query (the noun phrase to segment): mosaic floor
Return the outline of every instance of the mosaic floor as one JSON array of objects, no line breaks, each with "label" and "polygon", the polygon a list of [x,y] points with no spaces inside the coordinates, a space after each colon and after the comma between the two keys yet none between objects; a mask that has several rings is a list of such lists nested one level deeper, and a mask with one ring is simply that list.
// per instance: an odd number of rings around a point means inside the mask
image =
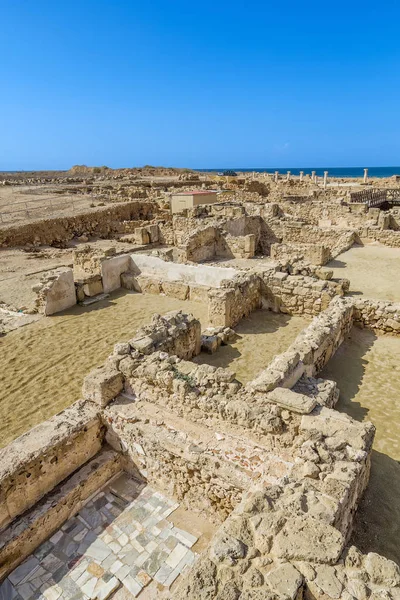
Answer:
[{"label": "mosaic floor", "polygon": [[166,591],[183,571],[191,566],[197,555],[190,549],[199,538],[176,527],[167,518],[179,505],[147,486],[141,487],[126,475],[122,475],[99,493],[74,517],[65,523],[62,528],[44,543],[0,584],[0,600],[104,600],[115,597],[127,600],[138,597],[151,584],[156,585],[159,592]]}]

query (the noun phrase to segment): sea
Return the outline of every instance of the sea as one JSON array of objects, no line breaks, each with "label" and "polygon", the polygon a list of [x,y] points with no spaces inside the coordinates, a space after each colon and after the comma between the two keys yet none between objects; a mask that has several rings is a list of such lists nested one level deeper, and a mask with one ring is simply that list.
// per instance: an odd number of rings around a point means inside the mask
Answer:
[{"label": "sea", "polygon": [[[310,174],[314,170],[319,178],[324,176],[324,171],[328,171],[329,176],[339,178],[359,178],[364,176],[364,167],[329,167],[317,168],[313,167],[307,168],[293,168],[289,167],[285,168],[242,168],[224,167],[226,168],[196,169],[197,171],[206,172],[223,172],[229,169],[236,172],[242,172],[273,173],[277,171],[281,174],[285,174],[289,171],[296,176],[302,171],[306,174]],[[400,166],[398,167],[368,167],[368,176],[374,178],[385,178],[390,177],[393,175],[400,175]]]}]

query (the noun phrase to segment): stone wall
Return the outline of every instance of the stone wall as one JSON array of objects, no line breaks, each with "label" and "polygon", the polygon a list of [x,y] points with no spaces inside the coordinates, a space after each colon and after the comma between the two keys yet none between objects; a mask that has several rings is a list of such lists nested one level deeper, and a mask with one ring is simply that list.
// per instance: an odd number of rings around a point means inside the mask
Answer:
[{"label": "stone wall", "polygon": [[4,528],[16,517],[31,507],[60,482],[96,454],[101,447],[104,433],[95,406],[78,402],[47,421],[44,422],[18,438],[0,452],[0,528]]},{"label": "stone wall", "polygon": [[291,261],[289,262],[304,260],[314,265],[324,265],[330,260],[331,256],[329,248],[318,244],[279,244],[275,243],[271,245],[270,255],[272,259],[277,260]]},{"label": "stone wall", "polygon": [[301,332],[286,352],[275,357],[267,368],[263,371],[251,382],[246,386],[250,390],[268,392],[279,386],[283,387],[292,388],[303,375],[313,376],[320,371],[341,344],[352,327],[353,319],[353,307],[351,301],[340,299],[334,299],[326,310],[314,318],[308,327]]},{"label": "stone wall", "polygon": [[220,289],[210,289],[208,296],[208,308],[209,324],[215,327],[224,326],[234,327],[241,319],[249,314],[254,310],[261,307],[262,303],[260,289],[260,279],[254,274],[249,275],[239,275],[232,281],[228,282]]},{"label": "stone wall", "polygon": [[390,302],[361,298],[363,297],[356,297],[353,299],[354,311],[354,321],[358,326],[367,328],[372,330],[379,334],[400,335],[400,304]]},{"label": "stone wall", "polygon": [[41,220],[30,224],[10,226],[0,229],[0,247],[24,246],[28,244],[43,245],[51,245],[55,243],[64,243],[82,235],[92,235],[100,237],[109,237],[116,233],[124,233],[124,221],[141,220],[151,220],[158,212],[157,204],[148,202],[127,202],[95,210],[75,216]]},{"label": "stone wall", "polygon": [[319,244],[329,248],[330,252],[332,258],[347,250],[353,245],[356,240],[356,234],[354,230],[348,230],[338,227],[315,227],[301,223],[297,224],[293,223],[285,223],[284,228],[283,243],[309,243],[311,239],[314,244]]},{"label": "stone wall", "polygon": [[300,275],[291,275],[286,272],[269,270],[260,272],[263,284],[261,290],[264,304],[276,312],[281,312],[293,315],[300,315],[305,314],[312,315],[316,315],[327,308],[331,300],[336,296],[342,296],[344,293],[344,286],[342,281],[335,281],[323,280],[308,276]]},{"label": "stone wall", "polygon": [[395,248],[400,248],[400,231],[382,230],[378,228],[370,227],[359,228],[359,236],[361,240],[375,241],[387,246]]}]

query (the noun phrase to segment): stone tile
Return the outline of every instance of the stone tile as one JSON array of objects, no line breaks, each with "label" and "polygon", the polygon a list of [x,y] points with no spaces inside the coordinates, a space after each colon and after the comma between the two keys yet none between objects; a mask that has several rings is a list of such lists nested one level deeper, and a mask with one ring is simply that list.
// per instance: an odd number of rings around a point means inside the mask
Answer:
[{"label": "stone tile", "polygon": [[172,530],[173,535],[180,541],[185,545],[190,548],[198,541],[198,537],[195,536],[181,529],[174,527]]},{"label": "stone tile", "polygon": [[162,584],[166,583],[165,582],[171,574],[173,570],[172,567],[169,566],[164,563],[156,573],[153,578],[158,582]]},{"label": "stone tile", "polygon": [[65,595],[72,600],[76,598],[77,599],[82,595],[81,590],[77,583],[70,578],[71,577],[66,576],[59,582],[59,586],[62,588],[64,595]]},{"label": "stone tile", "polygon": [[142,591],[143,587],[136,580],[136,579],[129,575],[123,580],[123,584],[131,594],[135,597],[137,597],[140,592]]},{"label": "stone tile", "polygon": [[153,540],[147,544],[145,548],[146,551],[150,554],[157,548],[159,544],[155,541]]},{"label": "stone tile", "polygon": [[82,508],[79,514],[79,518],[84,521],[85,524],[92,529],[94,529],[103,523],[101,513],[97,511],[94,507],[90,506],[85,506],[87,507]]},{"label": "stone tile", "polygon": [[42,561],[44,557],[48,555],[52,550],[54,546],[55,545],[48,540],[42,544],[35,550],[34,554],[39,561]]},{"label": "stone tile", "polygon": [[149,557],[149,553],[145,551],[139,555],[135,562],[135,564],[136,566],[141,567],[144,563]]},{"label": "stone tile", "polygon": [[118,539],[117,542],[121,545],[119,546],[124,547],[129,542],[129,538],[124,532]]},{"label": "stone tile", "polygon": [[89,563],[88,562],[85,558],[83,558],[78,562],[80,563],[76,564],[74,568],[70,570],[69,576],[75,581],[85,572],[87,567]]},{"label": "stone tile", "polygon": [[180,543],[178,543],[166,560],[166,564],[174,569],[175,569],[180,562],[184,557],[188,551],[188,548],[183,545]]},{"label": "stone tile", "polygon": [[108,571],[113,563],[117,560],[117,556],[113,553],[111,553],[101,564],[103,568],[107,571]]},{"label": "stone tile", "polygon": [[[119,560],[117,559],[110,568],[110,572],[113,574],[117,573],[117,572],[123,565],[123,563]],[[1,600],[1,597],[0,599]]]},{"label": "stone tile", "polygon": [[110,547],[105,544],[101,539],[97,539],[86,549],[86,555],[90,557],[95,559],[96,561],[101,562],[109,556],[112,551]]},{"label": "stone tile", "polygon": [[76,581],[77,585],[81,588],[91,579],[94,577],[85,569],[79,576]]},{"label": "stone tile", "polygon": [[41,592],[44,597],[48,600],[57,600],[60,598],[63,591],[61,587],[59,585],[55,584],[55,585],[49,587],[45,585],[41,588]]},{"label": "stone tile", "polygon": [[92,576],[99,578],[103,576],[105,572],[104,568],[101,567],[101,566],[94,562],[90,562],[86,569],[88,573]]},{"label": "stone tile", "polygon": [[141,585],[144,587],[148,585],[151,581],[152,579],[144,570],[140,570],[137,574],[135,578],[139,583]]},{"label": "stone tile", "polygon": [[120,553],[120,557],[123,563],[132,566],[135,564],[139,556],[139,554],[136,550],[132,549],[131,551],[125,554]]},{"label": "stone tile", "polygon": [[20,565],[9,575],[9,579],[13,585],[15,585],[21,582],[35,569],[40,565],[39,560],[33,555],[32,555]]},{"label": "stone tile", "polygon": [[55,544],[60,540],[63,535],[63,534],[62,530],[58,530],[50,539],[50,543]]},{"label": "stone tile", "polygon": [[[167,552],[163,550],[156,549],[142,565],[142,569],[148,573],[152,578],[158,570],[159,570],[161,566],[166,560],[168,556]],[[174,568],[175,565],[169,565]]]},{"label": "stone tile", "polygon": [[0,584],[0,600],[14,600],[15,597],[16,599],[17,593],[14,587],[9,579],[7,578],[1,583]]},{"label": "stone tile", "polygon": [[54,554],[50,553],[41,561],[41,564],[43,568],[50,572],[54,572],[58,570],[62,565],[63,564],[61,560],[57,557]]},{"label": "stone tile", "polygon": [[83,585],[81,589],[84,594],[90,598],[92,597],[94,591],[97,584],[97,578],[93,577],[92,577]]},{"label": "stone tile", "polygon": [[180,573],[178,569],[174,569],[164,583],[165,588],[166,587],[170,587],[180,574]]},{"label": "stone tile", "polygon": [[35,594],[35,588],[28,582],[25,583],[17,586],[17,591],[20,596],[23,600],[32,600]]},{"label": "stone tile", "polygon": [[120,585],[120,581],[116,577],[112,577],[107,581],[100,579],[97,583],[95,590],[96,596],[96,600],[106,600]]},{"label": "stone tile", "polygon": [[120,581],[121,581],[129,574],[132,569],[133,568],[127,565],[123,565],[123,566],[119,568],[117,572],[115,574]]}]

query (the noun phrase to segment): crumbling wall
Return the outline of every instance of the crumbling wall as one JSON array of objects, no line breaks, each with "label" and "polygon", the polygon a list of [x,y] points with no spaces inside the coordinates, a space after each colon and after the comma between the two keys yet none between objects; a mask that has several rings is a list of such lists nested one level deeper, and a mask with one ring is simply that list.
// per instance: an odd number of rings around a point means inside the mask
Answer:
[{"label": "crumbling wall", "polygon": [[283,243],[309,243],[311,239],[315,243],[329,248],[330,252],[332,258],[347,250],[353,245],[356,240],[356,234],[354,230],[347,230],[337,227],[316,227],[299,223],[286,223],[284,224]]},{"label": "crumbling wall", "polygon": [[248,275],[238,275],[233,281],[229,281],[220,289],[211,289],[208,295],[208,308],[209,324],[216,327],[221,326],[226,326],[233,327],[243,318],[262,305],[260,287],[260,280],[257,275],[252,274]]},{"label": "crumbling wall", "polygon": [[325,265],[331,258],[330,249],[320,244],[296,244],[292,243],[280,244],[275,243],[271,245],[271,249],[270,254],[272,259],[283,261],[295,261],[304,260],[309,262],[314,265]]},{"label": "crumbling wall", "polygon": [[247,389],[263,392],[268,392],[279,386],[283,387],[292,388],[303,375],[313,376],[321,370],[341,344],[352,327],[353,319],[353,306],[351,301],[342,299],[334,299],[326,310],[314,318],[308,327],[301,332],[286,352],[275,357],[265,370],[260,373],[254,380],[247,385]]},{"label": "crumbling wall", "polygon": [[110,237],[115,233],[124,233],[123,221],[142,220],[151,220],[158,211],[157,204],[148,202],[127,202],[95,210],[75,216],[41,220],[25,225],[16,225],[0,229],[0,247],[24,246],[28,244],[43,245],[51,245],[55,243],[64,243],[76,237],[83,235],[103,237]]},{"label": "crumbling wall", "polygon": [[0,451],[0,530],[14,519],[32,506],[59,483],[98,452],[101,447],[104,433],[95,406],[78,402],[50,419],[35,427]]},{"label": "crumbling wall", "polygon": [[342,296],[345,290],[343,280],[338,282],[318,279],[314,277],[299,275],[291,275],[286,272],[269,270],[259,273],[263,283],[261,290],[264,305],[276,312],[281,312],[293,315],[300,315],[304,314],[315,315],[326,309],[329,305],[330,301],[336,296]]},{"label": "crumbling wall", "polygon": [[354,320],[357,325],[361,327],[371,329],[379,334],[388,334],[396,336],[400,335],[400,304],[377,300],[367,299],[360,297],[354,297],[353,301],[354,311]]}]

